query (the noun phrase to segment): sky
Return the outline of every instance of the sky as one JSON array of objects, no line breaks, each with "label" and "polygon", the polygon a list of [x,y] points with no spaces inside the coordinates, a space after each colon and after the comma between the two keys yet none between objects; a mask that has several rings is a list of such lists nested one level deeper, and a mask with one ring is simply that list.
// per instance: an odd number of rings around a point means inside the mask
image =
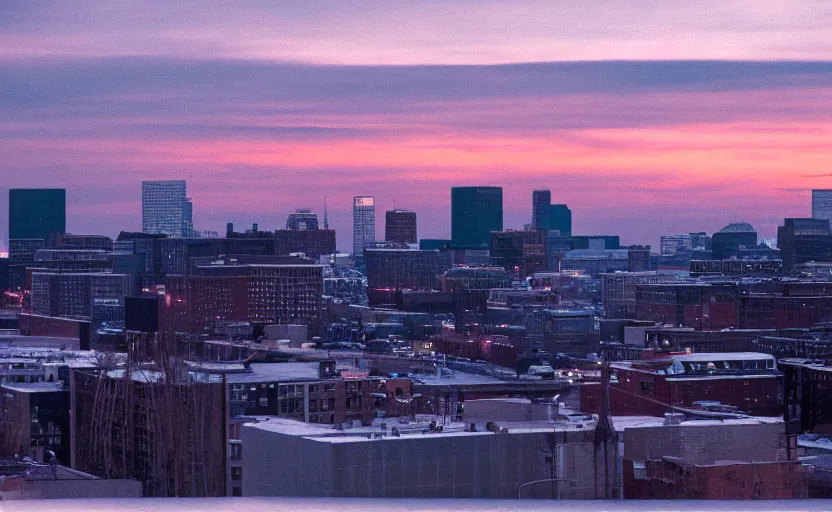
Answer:
[{"label": "sky", "polygon": [[[322,214],[325,195],[340,249],[350,250],[352,196],[375,195],[378,233],[383,233],[383,211],[396,207],[417,211],[420,238],[447,238],[450,231],[450,187],[458,185],[502,185],[506,228],[520,228],[531,219],[531,190],[549,187],[554,201],[571,207],[575,234],[620,234],[623,243],[658,244],[659,235],[717,230],[734,221],[748,221],[765,237],[772,237],[784,217],[810,216],[810,189],[832,187],[832,2],[807,0],[547,1],[436,0],[429,2],[202,0],[197,2],[4,0],[0,2],[0,187],[66,187],[69,232],[115,235],[121,230],[140,230],[142,179],[187,179],[197,229],[223,231],[227,221],[242,229],[257,221],[261,229],[277,229],[296,208],[309,207]],[[0,249],[6,244],[7,219],[0,213]],[[0,189],[0,210],[7,212],[8,194]]]}]

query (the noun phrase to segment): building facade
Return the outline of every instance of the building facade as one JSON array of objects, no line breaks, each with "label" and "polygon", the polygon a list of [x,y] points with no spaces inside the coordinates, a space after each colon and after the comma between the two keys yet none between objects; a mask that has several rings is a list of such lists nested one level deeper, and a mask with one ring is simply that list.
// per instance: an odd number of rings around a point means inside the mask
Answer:
[{"label": "building facade", "polygon": [[756,231],[750,224],[743,222],[739,222],[730,224],[712,235],[712,253],[713,259],[729,259],[733,257],[739,257],[741,247],[752,248],[757,246],[758,236]]},{"label": "building facade", "polygon": [[812,189],[812,218],[826,220],[832,222],[832,189]]},{"label": "building facade", "polygon": [[488,248],[490,244],[490,232],[503,230],[503,206],[502,187],[452,187],[451,192],[451,213],[452,245],[459,248]]},{"label": "building facade", "polygon": [[187,206],[189,202],[186,196],[186,182],[182,180],[167,180],[163,181],[142,181],[142,232],[148,234],[162,234],[172,237],[181,237],[186,236],[185,229],[188,213],[193,210]]},{"label": "building facade", "polygon": [[538,190],[534,190],[532,194],[532,220],[531,229],[547,232],[550,228],[551,192],[547,189],[542,189]]},{"label": "building facade", "polygon": [[317,260],[322,255],[334,253],[336,250],[336,235],[334,230],[330,229],[307,229],[297,229],[277,230],[275,233],[275,253],[278,255],[288,255],[294,253],[304,253],[307,257],[312,258]]},{"label": "building facade", "polygon": [[308,230],[315,230],[319,229],[319,223],[317,214],[312,211],[312,209],[305,208],[301,208],[290,214],[287,218],[286,225],[286,230],[295,230],[299,231]]},{"label": "building facade", "polygon": [[369,289],[411,289],[426,290],[437,289],[438,277],[451,267],[451,262],[449,253],[441,251],[403,248],[368,248],[365,252],[366,256],[367,276],[367,284]]},{"label": "building facade", "polygon": [[399,209],[395,209],[386,212],[385,217],[385,241],[389,242],[407,244],[416,244],[418,240],[417,237],[417,222],[416,213],[412,211]]},{"label": "building facade", "polygon": [[26,267],[32,265],[36,250],[46,247],[47,239],[66,232],[66,189],[9,189],[9,288],[16,289],[25,287]]},{"label": "building facade", "polygon": [[663,256],[673,256],[679,253],[688,252],[692,249],[692,242],[691,235],[687,234],[681,234],[677,235],[668,235],[660,237],[660,254]]},{"label": "building facade", "polygon": [[563,236],[567,237],[572,236],[572,213],[566,204],[557,204],[550,207],[550,214],[549,229],[557,231]]},{"label": "building facade", "polygon": [[375,241],[375,213],[374,198],[371,196],[359,196],[354,198],[353,205],[353,254],[354,258],[363,261],[363,250]]},{"label": "building facade", "polygon": [[825,219],[812,219],[786,218],[783,226],[778,227],[778,246],[780,250],[784,271],[791,271],[796,265],[811,262],[827,262],[832,261],[832,230],[830,230],[830,221]]}]

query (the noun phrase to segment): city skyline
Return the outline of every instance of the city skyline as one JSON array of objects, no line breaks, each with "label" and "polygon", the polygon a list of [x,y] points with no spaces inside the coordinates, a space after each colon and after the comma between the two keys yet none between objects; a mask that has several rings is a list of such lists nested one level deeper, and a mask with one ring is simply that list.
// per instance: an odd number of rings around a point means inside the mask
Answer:
[{"label": "city skyline", "polygon": [[[138,186],[142,180],[187,179],[199,228],[222,232],[226,222],[277,227],[299,206],[322,210],[322,197],[329,196],[332,227],[340,234],[339,247],[349,247],[350,197],[371,194],[383,208],[403,206],[418,213],[420,238],[449,237],[450,187],[494,184],[504,188],[505,226],[520,228],[530,221],[528,192],[541,187],[553,190],[552,202],[571,206],[575,233],[620,233],[624,242],[658,245],[660,234],[713,231],[734,221],[748,221],[766,238],[774,237],[781,218],[810,216],[810,188],[832,188],[830,137],[832,133],[832,38],[826,24],[831,8],[820,1],[788,4],[707,1],[693,6],[664,5],[659,9],[607,1],[577,8],[534,1],[512,6],[495,3],[389,6],[383,11],[366,4],[332,2],[305,8],[254,2],[232,9],[207,1],[199,13],[173,5],[114,6],[103,16],[95,16],[96,5],[82,0],[73,10],[50,4],[16,3],[0,6],[0,85],[13,93],[0,98],[4,188],[51,186],[68,188],[68,231],[108,233],[140,229]],[[7,236],[8,225],[0,218],[0,231]]]},{"label": "city skyline", "polygon": [[[74,229],[85,224],[72,217],[73,206],[72,202],[73,191],[72,187],[66,188],[67,232],[78,234],[92,234],[109,236],[115,238],[120,231],[135,232],[142,232],[141,180],[138,194],[138,209],[133,218],[123,225],[114,225],[115,231],[106,231],[95,226],[107,225],[106,219],[99,218],[89,223],[90,229]],[[244,230],[256,223],[264,230],[284,229],[287,217],[297,214],[298,210],[310,209],[314,212],[316,208],[290,206],[288,204],[280,210],[263,216],[251,215],[245,216],[247,221],[239,222],[240,214],[232,220],[217,220],[216,225],[205,223],[205,226],[218,233],[225,232],[221,228],[230,222]],[[447,191],[447,213],[435,209],[424,210],[413,208],[406,209],[416,212],[419,218],[434,218],[439,220],[438,224],[447,226],[446,230],[439,229],[436,224],[425,228],[420,220],[418,227],[418,239],[451,239],[451,192],[449,187]],[[530,189],[525,191],[528,196],[525,205],[520,205],[504,202],[503,207],[504,229],[511,230],[523,229],[531,224],[533,202],[531,194],[534,190]],[[660,252],[661,238],[675,233],[654,228],[645,230],[646,235],[644,239],[631,238],[626,232],[608,231],[587,231],[579,228],[572,234],[591,235],[621,235],[623,245],[650,245],[656,254]],[[348,234],[354,232],[353,210],[334,209],[330,205],[329,212],[335,212],[331,228],[336,230],[338,250],[351,253],[353,248]],[[759,241],[775,239],[777,227],[782,224],[782,218],[811,218],[813,202],[812,189],[807,189],[804,204],[797,205],[805,211],[801,214],[786,215],[779,220],[775,218],[770,222],[759,224],[767,226],[774,225],[773,233],[766,229],[757,229],[761,233]],[[699,230],[709,233],[717,233],[721,226],[704,226],[692,220],[679,231],[692,232]],[[8,252],[8,223],[0,219],[0,255]],[[385,216],[376,216],[375,229],[377,233],[385,233]],[[0,197],[0,208],[8,212],[8,189]],[[380,203],[381,211],[395,208],[383,198],[376,197],[376,203]],[[196,223],[200,223],[202,218],[211,216],[210,211],[196,216]],[[746,221],[728,216],[727,224]],[[573,220],[577,226],[585,225],[579,217]],[[200,202],[198,198],[187,197],[188,202]],[[568,201],[564,201],[568,207],[575,209]],[[524,213],[524,206],[528,211]],[[320,201],[323,206],[323,198]]]}]

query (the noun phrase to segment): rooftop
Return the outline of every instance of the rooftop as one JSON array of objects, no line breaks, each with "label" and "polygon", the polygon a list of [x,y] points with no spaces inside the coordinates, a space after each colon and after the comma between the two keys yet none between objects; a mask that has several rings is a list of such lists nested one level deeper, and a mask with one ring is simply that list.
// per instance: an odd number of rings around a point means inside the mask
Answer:
[{"label": "rooftop", "polygon": [[3,388],[24,393],[35,393],[54,392],[67,391],[62,382],[36,382],[34,383],[7,383],[2,385]]}]

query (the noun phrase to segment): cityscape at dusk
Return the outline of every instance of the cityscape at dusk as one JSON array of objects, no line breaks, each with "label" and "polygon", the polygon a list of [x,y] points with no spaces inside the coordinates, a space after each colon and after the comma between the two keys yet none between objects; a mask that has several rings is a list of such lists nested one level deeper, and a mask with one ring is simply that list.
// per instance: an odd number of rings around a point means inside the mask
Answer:
[{"label": "cityscape at dusk", "polygon": [[2,510],[304,511],[825,510],[832,496],[832,7],[829,1],[572,2],[468,0],[383,3],[327,0],[306,5],[258,0],[171,2],[0,1],[0,501]]},{"label": "cityscape at dusk", "polygon": [[[760,2],[707,2],[696,6],[622,9],[621,2],[608,1],[588,7],[551,9],[545,1],[508,6],[493,2],[396,5],[382,15],[368,4],[326,3],[306,8],[250,2],[238,9],[208,1],[198,17],[165,3],[100,10],[94,2],[77,2],[74,8],[48,3],[13,2],[3,5],[5,31],[0,29],[0,108],[4,113],[0,141],[5,187],[30,187],[45,182],[68,189],[69,230],[116,234],[121,229],[137,229],[141,179],[187,179],[198,207],[194,216],[208,229],[221,230],[226,222],[273,224],[299,206],[320,209],[326,194],[336,231],[348,229],[351,196],[373,194],[384,207],[408,207],[423,215],[419,236],[440,238],[448,235],[449,187],[484,183],[505,187],[507,227],[523,228],[527,189],[551,187],[560,201],[574,205],[577,229],[582,232],[616,232],[628,243],[658,244],[655,229],[671,232],[714,230],[739,219],[750,221],[767,238],[775,236],[778,218],[808,215],[805,205],[811,188],[830,186],[832,73],[826,2],[790,2],[788,8]],[[619,23],[602,31],[595,27],[613,18]],[[591,27],[575,20],[596,18]]]}]

